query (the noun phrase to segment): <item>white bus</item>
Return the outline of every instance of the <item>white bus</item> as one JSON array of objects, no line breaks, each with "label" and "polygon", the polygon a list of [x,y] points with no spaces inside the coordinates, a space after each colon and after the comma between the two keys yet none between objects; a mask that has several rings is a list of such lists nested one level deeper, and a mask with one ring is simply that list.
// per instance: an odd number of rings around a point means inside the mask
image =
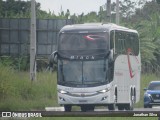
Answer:
[{"label": "white bus", "polygon": [[65,111],[71,111],[73,106],[80,106],[82,111],[94,110],[95,106],[107,106],[109,110],[115,110],[116,105],[120,111],[124,109],[129,110],[133,110],[134,103],[138,102],[140,98],[140,84],[141,62],[139,43],[138,32],[135,30],[113,24],[103,24],[99,23],[97,24],[86,24],[68,25],[64,27],[60,30],[59,37],[57,44],[58,46],[56,54],[57,54],[57,72],[58,76],[57,78],[58,102],[60,105],[64,105]]}]

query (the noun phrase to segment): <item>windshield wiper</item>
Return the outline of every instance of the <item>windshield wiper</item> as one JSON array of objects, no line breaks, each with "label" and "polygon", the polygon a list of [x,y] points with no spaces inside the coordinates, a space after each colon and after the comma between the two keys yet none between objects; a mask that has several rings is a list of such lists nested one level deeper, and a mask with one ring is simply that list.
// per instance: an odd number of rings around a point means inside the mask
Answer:
[{"label": "windshield wiper", "polygon": [[66,81],[66,83],[72,83],[81,84],[81,82],[77,81]]}]

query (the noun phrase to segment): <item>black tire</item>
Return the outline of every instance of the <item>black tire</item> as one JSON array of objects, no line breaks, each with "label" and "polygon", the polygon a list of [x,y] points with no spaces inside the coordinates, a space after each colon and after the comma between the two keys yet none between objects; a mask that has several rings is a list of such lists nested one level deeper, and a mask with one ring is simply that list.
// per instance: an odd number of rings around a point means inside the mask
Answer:
[{"label": "black tire", "polygon": [[136,103],[136,89],[134,89],[134,103]]},{"label": "black tire", "polygon": [[109,105],[108,106],[108,110],[115,110],[115,104],[111,104]]},{"label": "black tire", "polygon": [[124,110],[124,105],[118,105],[118,110]]},{"label": "black tire", "polygon": [[85,106],[81,106],[81,110],[82,112],[86,112],[87,111]]},{"label": "black tire", "polygon": [[150,108],[152,108],[152,105],[147,106]]},{"label": "black tire", "polygon": [[144,108],[148,108],[148,106],[146,105],[144,105]]},{"label": "black tire", "polygon": [[72,106],[70,105],[64,105],[65,112],[71,112]]},{"label": "black tire", "polygon": [[81,106],[81,110],[82,112],[86,112],[87,111],[85,106]]},{"label": "black tire", "polygon": [[114,102],[117,103],[118,99],[117,87],[115,90],[115,98]]},{"label": "black tire", "polygon": [[95,107],[95,106],[92,105],[92,107],[91,105],[89,111],[94,111]]},{"label": "black tire", "polygon": [[132,104],[126,104],[125,107],[126,110],[133,110],[134,109]]},{"label": "black tire", "polygon": [[152,108],[152,105],[144,105],[144,108]]},{"label": "black tire", "polygon": [[125,109],[128,110],[133,110],[134,108],[134,98],[133,100],[134,95],[132,90],[131,89],[130,98],[130,103],[125,105]]}]

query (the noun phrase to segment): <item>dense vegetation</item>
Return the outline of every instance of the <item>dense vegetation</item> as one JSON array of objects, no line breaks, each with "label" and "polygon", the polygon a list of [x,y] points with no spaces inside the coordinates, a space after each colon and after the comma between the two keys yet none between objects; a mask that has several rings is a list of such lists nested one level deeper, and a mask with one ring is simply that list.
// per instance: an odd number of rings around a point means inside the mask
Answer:
[{"label": "dense vegetation", "polygon": [[28,72],[19,72],[12,67],[7,65],[2,64],[0,60],[0,111],[6,111],[25,110],[43,110],[48,106],[57,106],[57,98],[56,79],[56,75],[55,73],[45,72],[37,73],[37,82],[34,82],[30,81],[29,74]]},{"label": "dense vegetation", "polygon": [[[154,0],[146,2],[146,0],[137,0],[136,2],[132,0],[123,0],[121,1],[120,2],[120,25],[121,25],[138,30],[140,37],[141,44],[140,47],[141,47],[142,61],[143,65],[149,64],[153,66],[155,66],[160,65],[160,7],[159,0]],[[91,12],[87,14],[81,13],[83,14],[77,15],[75,14],[71,15],[69,9],[66,11],[61,10],[58,15],[55,15],[54,12],[49,11],[49,12],[44,11],[39,8],[41,8],[41,4],[40,3],[36,3],[37,18],[41,18],[46,19],[46,18],[55,19],[70,19],[68,18],[74,19],[75,23],[96,22],[107,22],[106,19],[106,10],[104,9],[104,5],[100,6],[99,11],[98,13],[94,12]],[[0,17],[5,18],[29,18],[30,16],[30,1],[23,1],[17,0],[19,1],[13,0],[5,0],[7,1],[0,0]],[[114,13],[116,4],[112,2],[111,7],[112,13]],[[111,14],[111,22],[115,23],[115,14]]]}]

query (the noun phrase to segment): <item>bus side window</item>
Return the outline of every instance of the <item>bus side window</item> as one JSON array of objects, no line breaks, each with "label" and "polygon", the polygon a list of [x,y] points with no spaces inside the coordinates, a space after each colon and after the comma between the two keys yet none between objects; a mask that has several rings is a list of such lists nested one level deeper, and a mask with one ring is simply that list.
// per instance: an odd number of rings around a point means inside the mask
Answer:
[{"label": "bus side window", "polygon": [[132,34],[132,39],[133,49],[134,55],[136,55],[137,56],[139,52],[139,46],[138,35],[134,34]]},{"label": "bus side window", "polygon": [[124,54],[125,52],[125,34],[126,33],[122,32],[117,31],[115,37],[115,53],[118,54]]},{"label": "bus side window", "polygon": [[139,44],[138,35],[137,34],[129,33],[128,33],[126,37],[127,41],[126,42],[126,50],[129,48],[132,50],[133,54],[137,56],[139,52]]}]

